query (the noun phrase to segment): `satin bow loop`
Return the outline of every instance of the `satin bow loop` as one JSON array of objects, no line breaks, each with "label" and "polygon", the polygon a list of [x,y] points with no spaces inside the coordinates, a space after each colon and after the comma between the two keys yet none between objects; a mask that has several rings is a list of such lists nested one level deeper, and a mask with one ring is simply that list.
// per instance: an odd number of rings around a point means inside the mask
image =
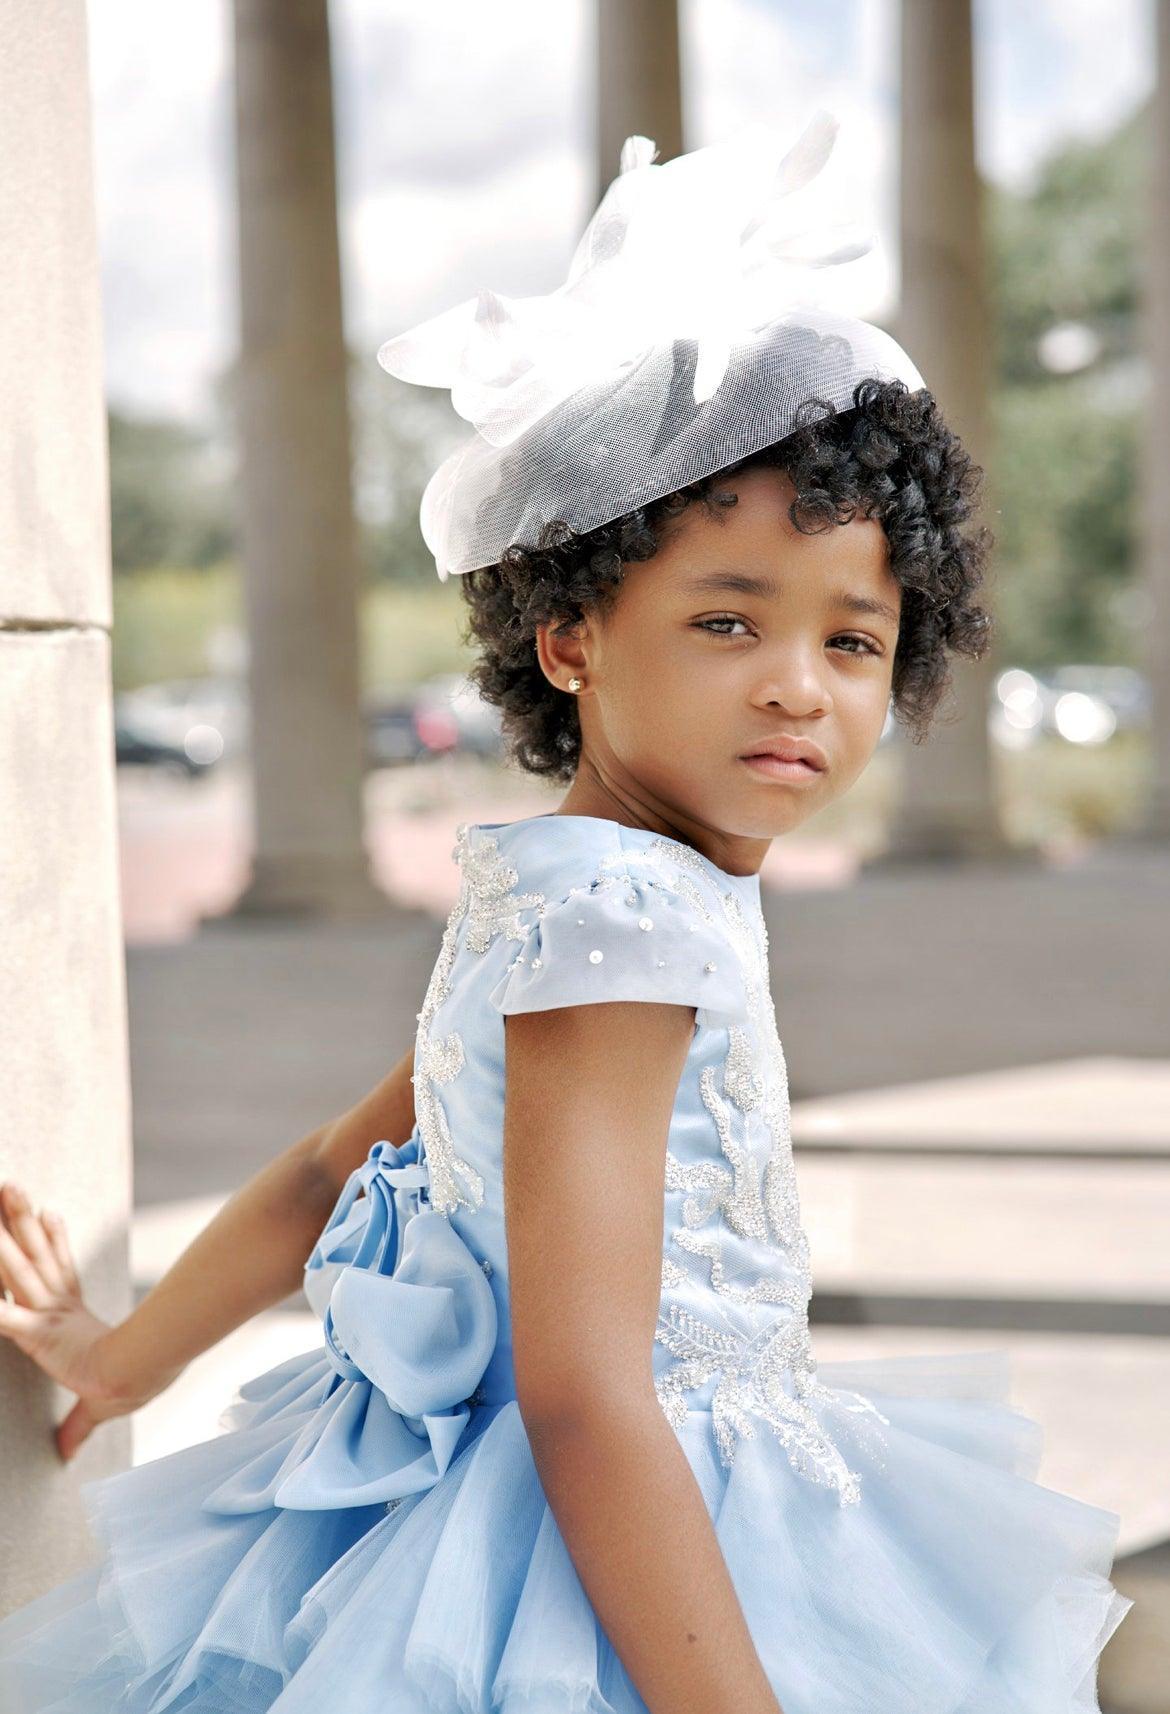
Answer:
[{"label": "satin bow loop", "polygon": [[428,1184],[428,1168],[419,1158],[417,1138],[413,1136],[399,1147],[384,1139],[374,1142],[364,1163],[350,1174],[304,1268],[304,1291],[315,1312],[325,1319],[334,1283],[344,1268],[383,1266],[388,1251],[391,1272],[396,1263],[403,1229],[420,1207],[418,1192]]}]

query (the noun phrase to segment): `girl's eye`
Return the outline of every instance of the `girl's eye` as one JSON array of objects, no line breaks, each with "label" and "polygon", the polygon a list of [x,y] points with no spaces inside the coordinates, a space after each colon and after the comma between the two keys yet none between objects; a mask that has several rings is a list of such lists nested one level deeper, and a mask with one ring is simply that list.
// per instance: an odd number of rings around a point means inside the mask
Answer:
[{"label": "girl's eye", "polygon": [[[696,627],[712,635],[727,636],[750,634],[750,630],[745,621],[734,615],[727,614],[713,616],[696,622]],[[862,634],[845,633],[833,639],[835,645],[850,645],[842,651],[851,654],[868,653],[878,657],[883,651],[868,637]],[[738,634],[731,627],[739,626],[743,628]]]},{"label": "girl's eye", "polygon": [[697,622],[698,628],[706,630],[711,634],[723,636],[730,636],[735,633],[726,629],[711,629],[715,627],[745,625],[744,621],[736,616],[729,615],[717,615]]}]

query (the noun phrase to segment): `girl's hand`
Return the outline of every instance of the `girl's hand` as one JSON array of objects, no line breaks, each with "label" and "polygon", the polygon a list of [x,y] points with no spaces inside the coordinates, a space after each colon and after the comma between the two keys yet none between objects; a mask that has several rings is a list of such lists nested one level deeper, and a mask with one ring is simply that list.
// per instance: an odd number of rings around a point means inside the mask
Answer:
[{"label": "girl's hand", "polygon": [[10,1182],[0,1186],[0,1289],[12,1292],[14,1303],[0,1295],[0,1333],[36,1362],[49,1377],[80,1396],[53,1433],[60,1457],[68,1461],[100,1421],[130,1412],[161,1390],[168,1380],[139,1393],[116,1384],[104,1359],[111,1326],[92,1313],[84,1303],[63,1219],[59,1214],[43,1210],[36,1215],[20,1187]]}]

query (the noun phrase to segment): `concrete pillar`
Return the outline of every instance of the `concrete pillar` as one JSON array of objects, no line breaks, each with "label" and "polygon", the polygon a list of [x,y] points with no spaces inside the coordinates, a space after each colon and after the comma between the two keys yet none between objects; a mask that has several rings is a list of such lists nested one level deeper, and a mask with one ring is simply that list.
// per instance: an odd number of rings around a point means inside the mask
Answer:
[{"label": "concrete pillar", "polygon": [[627,136],[639,133],[656,141],[660,163],[675,157],[683,151],[679,30],[677,0],[598,0],[598,117],[597,192],[590,213],[618,171],[621,148]]},{"label": "concrete pillar", "polygon": [[[978,463],[987,471],[989,455],[988,399],[989,341],[980,187],[975,157],[971,0],[902,0],[900,138],[901,305],[896,333],[915,359],[946,417]],[[945,699],[926,743],[905,745],[900,803],[894,816],[889,849],[877,866],[909,860],[994,859],[1012,855],[999,823],[986,711],[997,664],[987,656],[982,662],[953,661],[953,692]],[[989,483],[987,505],[994,528],[994,506]]]},{"label": "concrete pillar", "polygon": [[1152,103],[1143,305],[1145,342],[1149,376],[1143,445],[1141,571],[1148,602],[1144,630],[1144,667],[1152,693],[1151,771],[1139,836],[1164,844],[1170,840],[1170,488],[1165,475],[1165,448],[1170,429],[1170,231],[1165,213],[1170,203],[1170,2],[1157,0],[1153,8],[1156,39],[1156,74]]},{"label": "concrete pillar", "polygon": [[[0,465],[0,873],[0,1174],[22,1184],[37,1207],[55,1206],[66,1218],[85,1294],[96,1314],[115,1322],[129,1312],[128,1233],[130,1182],[128,1050],[118,873],[110,654],[111,608],[107,455],[97,241],[93,189],[85,7],[82,0],[0,0]],[[61,1464],[51,1434],[74,1400],[6,1339],[0,1342],[0,1612],[22,1604],[97,1559],[85,1526],[78,1484],[126,1468],[131,1460],[131,1422],[123,1418],[99,1426],[68,1467]]]},{"label": "concrete pillar", "polygon": [[369,878],[363,831],[356,559],[337,217],[329,28],[327,0],[235,0],[235,80],[241,334],[237,390],[241,455],[241,531],[249,653],[255,849],[253,879],[232,914],[305,913],[332,916],[380,914],[387,902]]},{"label": "concrete pillar", "polygon": [[[1165,480],[1163,448],[1170,430],[1170,406],[1165,395],[1170,376],[1170,241],[1165,214],[1170,196],[1170,0],[1154,0],[1153,13],[1156,69],[1152,103],[1142,312],[1149,379],[1141,477],[1141,572],[1148,600],[1144,631],[1145,669],[1152,693],[1151,774],[1145,796],[1145,813],[1135,828],[1121,835],[1115,843],[1165,847],[1170,838],[1170,664],[1165,657],[1170,640],[1170,485]],[[1114,1714],[1164,1714],[1170,1674],[1170,1539],[1120,1559],[1114,1570],[1114,1584],[1136,1603],[1103,1656],[1099,1680],[1104,1705]]]}]

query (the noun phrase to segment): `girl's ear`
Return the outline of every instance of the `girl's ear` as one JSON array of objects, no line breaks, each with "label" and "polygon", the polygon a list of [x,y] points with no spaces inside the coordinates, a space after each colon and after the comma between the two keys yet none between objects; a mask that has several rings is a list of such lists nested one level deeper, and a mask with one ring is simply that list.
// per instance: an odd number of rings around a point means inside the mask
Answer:
[{"label": "girl's ear", "polygon": [[[589,654],[589,629],[587,620],[581,620],[577,624],[558,630],[556,621],[545,622],[537,627],[534,644],[542,670],[551,684],[565,692],[575,691],[588,680]],[[581,683],[570,685],[570,680],[577,680]]]}]

